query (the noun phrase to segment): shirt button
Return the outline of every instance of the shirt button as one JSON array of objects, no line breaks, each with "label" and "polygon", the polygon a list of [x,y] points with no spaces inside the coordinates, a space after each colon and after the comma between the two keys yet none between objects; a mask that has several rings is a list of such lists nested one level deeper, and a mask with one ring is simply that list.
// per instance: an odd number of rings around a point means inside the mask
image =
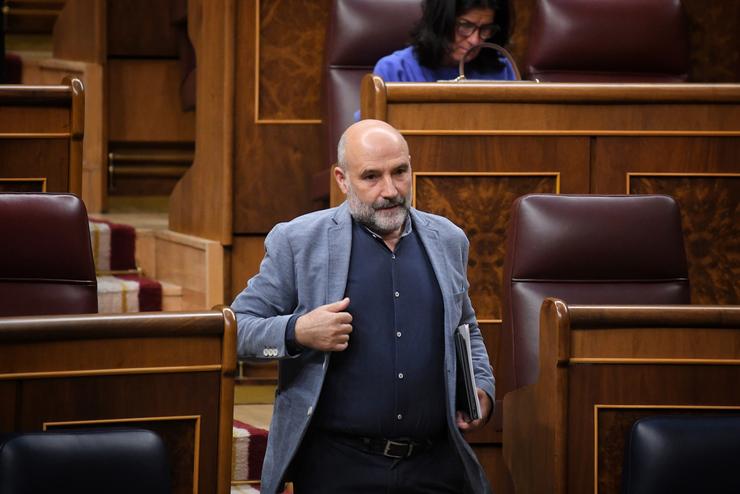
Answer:
[{"label": "shirt button", "polygon": [[307,416],[311,416],[313,411],[313,406],[310,406],[307,411]]},{"label": "shirt button", "polygon": [[396,292],[395,290],[394,295],[396,298],[400,297],[400,294],[397,290]]},{"label": "shirt button", "polygon": [[398,377],[399,379],[403,379],[404,378],[404,374],[402,373],[398,373]]},{"label": "shirt button", "polygon": [[403,419],[403,415],[402,414],[398,414],[397,416],[397,420],[399,420],[399,421]]},{"label": "shirt button", "polygon": [[392,259],[396,259],[396,255],[394,254],[392,254]]},{"label": "shirt button", "polygon": [[402,332],[401,331],[397,331],[396,334],[396,335],[399,339],[402,335]]}]

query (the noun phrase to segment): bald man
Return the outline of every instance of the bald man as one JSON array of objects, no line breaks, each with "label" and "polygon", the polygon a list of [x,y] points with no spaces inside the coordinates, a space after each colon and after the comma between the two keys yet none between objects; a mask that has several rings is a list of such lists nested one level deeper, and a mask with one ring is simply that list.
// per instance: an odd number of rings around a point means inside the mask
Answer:
[{"label": "bald man", "polygon": [[[480,427],[490,416],[494,391],[493,375],[468,294],[467,265],[469,243],[463,232],[447,219],[411,208],[412,178],[411,162],[406,141],[394,128],[381,121],[363,120],[349,127],[340,139],[334,177],[347,199],[340,207],[311,213],[274,227],[265,240],[265,255],[258,273],[232,304],[238,320],[238,351],[241,358],[279,359],[279,380],[262,477],[261,493],[280,493],[284,481],[293,481],[296,494],[329,493],[485,493],[491,490],[478,461],[460,433]],[[455,404],[457,371],[453,333],[462,323],[470,326],[475,379],[483,418],[472,422]]]}]

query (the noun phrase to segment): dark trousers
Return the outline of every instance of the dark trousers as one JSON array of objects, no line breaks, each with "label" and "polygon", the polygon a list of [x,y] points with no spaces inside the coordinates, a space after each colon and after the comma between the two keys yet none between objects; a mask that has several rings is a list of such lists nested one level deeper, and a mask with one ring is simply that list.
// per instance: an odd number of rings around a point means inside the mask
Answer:
[{"label": "dark trousers", "polygon": [[295,494],[418,494],[456,494],[464,492],[465,478],[464,468],[454,447],[446,437],[435,442],[430,449],[407,458],[395,459],[364,451],[342,437],[310,428],[293,462],[293,482]]}]

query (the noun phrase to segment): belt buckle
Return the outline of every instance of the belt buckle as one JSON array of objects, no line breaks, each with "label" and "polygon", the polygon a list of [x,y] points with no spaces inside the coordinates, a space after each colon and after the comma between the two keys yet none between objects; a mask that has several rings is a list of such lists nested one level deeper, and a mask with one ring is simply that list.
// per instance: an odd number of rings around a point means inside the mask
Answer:
[{"label": "belt buckle", "polygon": [[[389,440],[386,440],[386,442],[383,453],[384,456],[397,459],[408,457],[412,454],[414,445],[411,443],[406,443]],[[405,454],[401,455],[390,453],[391,447],[404,447],[408,448]]]}]

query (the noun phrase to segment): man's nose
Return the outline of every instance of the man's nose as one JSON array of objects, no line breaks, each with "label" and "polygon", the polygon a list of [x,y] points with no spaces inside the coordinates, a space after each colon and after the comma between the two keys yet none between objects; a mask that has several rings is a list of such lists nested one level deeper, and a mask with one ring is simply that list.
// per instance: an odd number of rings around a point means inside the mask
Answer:
[{"label": "man's nose", "polygon": [[390,176],[385,176],[382,183],[382,189],[381,193],[383,197],[389,198],[397,196],[397,190],[393,181]]},{"label": "man's nose", "polygon": [[476,29],[468,38],[468,41],[474,46],[480,44],[482,40],[480,36],[480,29]]}]

